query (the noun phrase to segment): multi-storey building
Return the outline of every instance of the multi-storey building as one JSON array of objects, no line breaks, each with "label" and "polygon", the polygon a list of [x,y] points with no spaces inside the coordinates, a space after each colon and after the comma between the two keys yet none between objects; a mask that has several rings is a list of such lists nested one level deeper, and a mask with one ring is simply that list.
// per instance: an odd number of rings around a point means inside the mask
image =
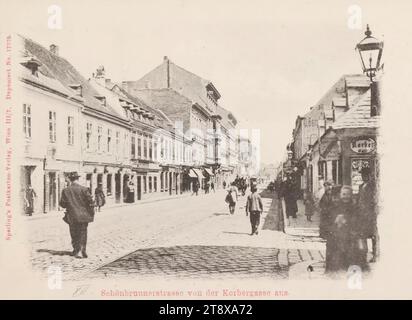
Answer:
[{"label": "multi-storey building", "polygon": [[222,177],[215,177],[220,164],[219,160],[222,155],[216,146],[217,138],[216,133],[222,128],[227,132],[224,136],[227,141],[228,150],[224,157],[229,159],[228,163],[236,163],[238,154],[236,145],[237,137],[232,132],[236,125],[236,118],[217,104],[221,96],[211,81],[206,80],[178,66],[165,57],[163,63],[137,81],[126,81],[122,83],[123,88],[131,94],[140,98],[150,105],[155,105],[164,112],[176,123],[183,127],[185,134],[192,142],[191,150],[194,170],[188,172],[188,177],[197,177],[201,182],[213,179],[217,181],[222,181]]},{"label": "multi-storey building", "polygon": [[92,193],[100,186],[106,196],[106,204],[111,205],[127,202],[132,203],[144,199],[182,193],[190,190],[195,178],[202,183],[211,180],[218,184],[237,172],[239,148],[237,135],[235,131],[236,120],[232,114],[217,104],[220,94],[211,82],[203,79],[175,65],[166,58],[163,64],[138,81],[128,82],[119,85],[106,78],[104,67],[99,67],[90,79],[86,79],[64,58],[59,55],[59,48],[52,44],[48,50],[32,40],[21,37],[20,73],[21,93],[19,125],[22,129],[21,144],[24,148],[21,163],[21,196],[30,184],[36,193],[35,213],[58,210],[61,191],[66,185],[66,175],[72,171],[78,171],[81,176],[80,183],[88,187]]},{"label": "multi-storey building", "polygon": [[20,92],[18,104],[16,111],[16,125],[20,127],[22,133],[16,146],[22,146],[22,156],[20,165],[21,171],[21,183],[20,190],[23,196],[27,187],[31,185],[36,194],[34,205],[35,213],[57,210],[60,192],[65,185],[65,173],[81,169],[82,164],[81,159],[81,114],[83,106],[83,98],[72,89],[63,84],[49,67],[48,62],[56,53],[45,50],[40,46],[30,40],[19,37],[20,43],[19,72]]}]

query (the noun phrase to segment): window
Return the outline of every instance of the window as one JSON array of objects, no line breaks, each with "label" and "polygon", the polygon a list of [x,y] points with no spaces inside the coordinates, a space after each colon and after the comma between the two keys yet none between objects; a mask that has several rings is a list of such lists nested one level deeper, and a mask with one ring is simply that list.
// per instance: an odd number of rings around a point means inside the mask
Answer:
[{"label": "window", "polygon": [[111,153],[112,149],[111,151],[111,138],[112,140],[111,133],[111,129],[108,129],[107,132],[107,152],[110,153]]},{"label": "window", "polygon": [[149,176],[149,193],[153,192],[152,191],[152,176]]},{"label": "window", "polygon": [[158,149],[157,151],[158,145],[157,138],[155,138],[154,141],[154,158],[152,158],[156,161],[157,161]]},{"label": "window", "polygon": [[147,159],[148,153],[148,147],[147,149],[148,145],[147,147],[148,141],[146,135],[143,141],[144,148],[144,152],[143,155],[144,159]]},{"label": "window", "polygon": [[89,150],[91,149],[92,130],[92,125],[91,123],[87,123],[86,126],[86,149]]},{"label": "window", "polygon": [[52,143],[56,142],[56,112],[53,111],[49,111],[49,142],[53,142]]},{"label": "window", "polygon": [[165,141],[163,137],[161,137],[161,139],[160,143],[161,147],[160,156],[162,160],[165,159]]},{"label": "window", "polygon": [[128,137],[127,133],[124,133],[123,148],[123,156],[126,157],[127,155],[128,145],[127,141],[128,143]]},{"label": "window", "polygon": [[135,153],[136,149],[135,151],[136,143],[135,136],[136,135],[132,134],[131,141],[131,157],[134,159],[136,156],[136,151]]},{"label": "window", "polygon": [[70,116],[68,116],[68,145],[73,145],[74,143],[74,117]]},{"label": "window", "polygon": [[107,196],[111,196],[112,194],[112,174],[107,174],[107,181],[106,185],[107,187],[106,192]]},{"label": "window", "polygon": [[140,134],[138,137],[137,151],[137,155],[139,159],[141,158],[142,154],[142,138]]},{"label": "window", "polygon": [[30,139],[31,137],[31,105],[29,104],[23,104],[23,129],[25,137],[25,138]]},{"label": "window", "polygon": [[153,141],[152,137],[149,137],[148,141],[149,147],[149,159],[152,160],[153,160]]},{"label": "window", "polygon": [[120,132],[118,131],[116,131],[116,155],[119,155],[120,147]]},{"label": "window", "polygon": [[154,192],[157,192],[157,177],[155,177],[153,178],[154,184]]},{"label": "window", "polygon": [[102,151],[102,144],[101,146],[102,140],[102,127],[100,126],[98,126],[98,130],[97,143],[97,149],[99,152]]},{"label": "window", "polygon": [[143,176],[143,190],[145,194],[147,191],[147,182],[146,184],[147,180],[147,177],[145,176]]}]

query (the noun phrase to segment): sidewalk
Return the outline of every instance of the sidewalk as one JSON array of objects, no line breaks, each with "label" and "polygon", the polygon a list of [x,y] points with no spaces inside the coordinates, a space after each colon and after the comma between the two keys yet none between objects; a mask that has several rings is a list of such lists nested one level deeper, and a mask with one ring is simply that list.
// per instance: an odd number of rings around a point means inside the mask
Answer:
[{"label": "sidewalk", "polygon": [[312,221],[308,221],[305,212],[305,206],[302,199],[297,201],[298,210],[296,219],[290,219],[290,225],[288,225],[286,216],[285,203],[284,199],[282,199],[282,209],[284,217],[285,225],[285,233],[293,235],[319,238],[319,242],[321,240],[319,237],[319,229],[320,215],[318,211],[315,211],[314,215],[311,218]]},{"label": "sidewalk", "polygon": [[[316,210],[314,214],[311,218],[312,221],[308,221],[305,212],[305,206],[302,199],[297,201],[298,210],[296,219],[290,218],[290,225],[289,225],[286,217],[285,202],[282,197],[282,210],[285,223],[285,232],[289,237],[289,241],[301,241],[307,243],[311,243],[316,246],[324,246],[325,241],[319,237],[319,230],[320,214]],[[326,279],[325,270],[325,263],[324,254],[320,258],[310,260],[295,264],[289,268],[289,276],[294,279]]]},{"label": "sidewalk", "polygon": [[[144,204],[157,202],[176,199],[188,197],[193,194],[190,192],[186,192],[178,195],[168,195],[160,197],[156,197],[140,200],[135,201],[137,202],[131,203],[119,203],[108,205],[102,206],[102,211],[107,209],[111,209]],[[55,217],[62,217],[64,210],[59,210],[51,211],[41,214],[36,214],[32,216],[28,216],[25,218],[29,221]],[[217,189],[216,193],[221,191],[224,189]],[[199,197],[205,194],[203,193],[199,193]]]}]

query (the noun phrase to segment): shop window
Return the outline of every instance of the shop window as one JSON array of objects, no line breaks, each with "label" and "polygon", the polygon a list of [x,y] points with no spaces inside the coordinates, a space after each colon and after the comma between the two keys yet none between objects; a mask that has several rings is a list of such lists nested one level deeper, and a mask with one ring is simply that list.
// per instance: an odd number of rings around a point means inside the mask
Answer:
[{"label": "shop window", "polygon": [[149,193],[153,192],[152,191],[152,178],[153,177],[149,176]]},{"label": "shop window", "polygon": [[332,179],[336,185],[338,182],[338,165],[337,160],[332,160]]},{"label": "shop window", "polygon": [[147,177],[145,176],[143,176],[143,189],[144,193],[147,193]]},{"label": "shop window", "polygon": [[154,177],[153,180],[154,188],[154,192],[155,192],[159,191],[157,189],[157,177]]}]

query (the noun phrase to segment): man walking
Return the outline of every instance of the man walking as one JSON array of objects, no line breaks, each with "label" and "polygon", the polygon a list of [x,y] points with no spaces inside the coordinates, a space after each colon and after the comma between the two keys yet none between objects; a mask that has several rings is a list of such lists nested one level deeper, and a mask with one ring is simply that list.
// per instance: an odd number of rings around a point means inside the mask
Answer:
[{"label": "man walking", "polygon": [[251,192],[253,192],[247,197],[246,206],[246,215],[247,217],[249,213],[250,215],[250,221],[252,230],[250,235],[254,235],[254,234],[258,235],[258,229],[260,222],[260,217],[263,210],[263,205],[262,200],[260,196],[257,191],[257,186],[252,184],[251,188]]},{"label": "man walking", "polygon": [[371,172],[369,167],[363,167],[361,172],[363,183],[359,188],[358,201],[358,206],[360,211],[361,221],[361,227],[363,239],[367,239],[371,238],[372,242],[372,254],[373,256],[371,262],[376,262],[379,256],[379,236],[377,228],[377,198],[376,185],[375,181],[371,177]]},{"label": "man walking", "polygon": [[73,256],[76,258],[81,258],[80,253],[81,252],[83,258],[87,258],[86,246],[87,242],[87,231],[88,223],[93,222],[94,218],[94,204],[93,199],[88,188],[81,186],[78,182],[79,176],[77,172],[71,172],[68,177],[71,182],[71,184],[63,190],[60,202],[60,206],[66,209],[66,221],[69,225],[70,233],[72,241],[73,251]]}]

